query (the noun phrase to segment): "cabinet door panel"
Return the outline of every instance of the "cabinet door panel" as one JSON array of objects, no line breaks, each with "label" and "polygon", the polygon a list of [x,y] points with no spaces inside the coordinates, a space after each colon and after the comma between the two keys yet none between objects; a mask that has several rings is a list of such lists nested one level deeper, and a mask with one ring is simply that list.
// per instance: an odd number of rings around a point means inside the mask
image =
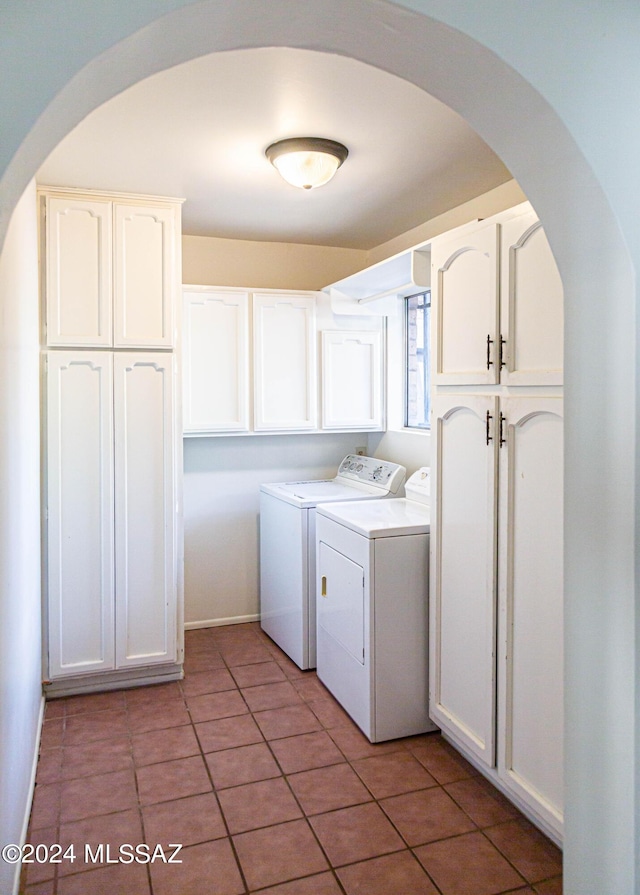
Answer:
[{"label": "cabinet door panel", "polygon": [[318,554],[317,560],[320,583],[320,591],[316,596],[318,625],[358,662],[364,665],[365,655],[364,628],[365,628],[364,571],[363,567],[324,542],[320,541],[317,546]]},{"label": "cabinet door panel", "polygon": [[51,346],[109,346],[112,340],[111,261],[112,231],[110,202],[46,197],[46,310],[47,344]]},{"label": "cabinet door panel", "polygon": [[116,498],[115,502],[117,603],[116,614],[117,668],[176,660],[176,574],[174,418],[174,360],[170,355],[154,353],[136,354],[116,354],[114,361]]},{"label": "cabinet door panel", "polygon": [[489,766],[495,762],[495,636],[496,626],[495,573],[496,463],[495,440],[486,443],[487,412],[490,417],[490,436],[494,439],[496,399],[490,397],[438,396],[434,399],[433,416],[436,445],[432,491],[433,510],[431,536],[434,547],[432,567],[430,605],[430,713],[432,718]]},{"label": "cabinet door panel", "polygon": [[562,385],[563,349],[563,289],[559,274],[545,234],[535,212],[531,211],[501,225],[501,333],[506,342],[505,365],[502,370],[501,381],[509,385]]},{"label": "cabinet door panel", "polygon": [[249,327],[249,293],[185,291],[184,316],[184,433],[215,431],[247,431],[249,424]]},{"label": "cabinet door panel", "polygon": [[465,235],[434,242],[432,250],[432,270],[433,355],[435,362],[433,381],[435,385],[454,384],[492,384],[497,382],[499,373],[497,360],[498,302],[498,226],[494,223],[477,226],[476,230]]},{"label": "cabinet door panel", "polygon": [[117,204],[115,208],[114,303],[114,346],[119,347],[171,347],[173,343],[173,310],[176,288],[176,260],[175,255],[176,211],[172,208],[159,208]]},{"label": "cabinet door panel", "polygon": [[382,427],[381,346],[381,337],[379,332],[335,332],[323,331],[322,336],[322,426],[326,429],[375,429]]},{"label": "cabinet door panel", "polygon": [[316,428],[317,408],[316,390],[315,298],[307,296],[277,295],[254,295],[255,374],[254,378],[255,430],[303,430]]},{"label": "cabinet door panel", "polygon": [[113,459],[112,360],[109,353],[87,352],[54,352],[47,357],[47,555],[49,652],[49,676],[53,678],[114,669],[113,608],[114,604],[113,555]]},{"label": "cabinet door panel", "polygon": [[500,567],[500,623],[499,690],[501,694],[501,733],[499,771],[506,784],[561,834],[562,825],[563,759],[563,588],[562,561],[563,539],[563,441],[562,398],[503,398],[501,408],[506,420],[507,444],[500,457],[501,495],[499,545]]}]

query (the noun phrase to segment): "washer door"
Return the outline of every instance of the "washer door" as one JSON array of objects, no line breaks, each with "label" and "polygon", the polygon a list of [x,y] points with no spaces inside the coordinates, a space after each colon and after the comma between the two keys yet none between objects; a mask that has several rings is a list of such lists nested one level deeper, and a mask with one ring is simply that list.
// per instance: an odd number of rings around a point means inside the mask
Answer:
[{"label": "washer door", "polygon": [[322,541],[319,544],[318,558],[321,587],[317,597],[318,623],[328,635],[360,663],[364,665],[364,568]]}]

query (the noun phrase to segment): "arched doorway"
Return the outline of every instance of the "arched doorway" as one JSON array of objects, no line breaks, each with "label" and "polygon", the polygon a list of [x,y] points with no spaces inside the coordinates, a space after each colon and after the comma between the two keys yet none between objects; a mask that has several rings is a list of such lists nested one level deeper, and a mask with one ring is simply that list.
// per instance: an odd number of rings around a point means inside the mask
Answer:
[{"label": "arched doorway", "polygon": [[[633,484],[634,480],[633,383],[635,379],[633,332],[633,287],[630,264],[619,229],[598,182],[564,124],[531,85],[481,43],[444,24],[396,5],[361,0],[315,5],[286,0],[266,6],[245,0],[228,3],[213,0],[186,6],[152,22],[142,10],[130,33],[103,53],[98,45],[87,64],[75,74],[72,65],[65,83],[21,141],[1,182],[2,239],[13,205],[42,160],[64,134],[92,108],[146,75],[205,53],[250,46],[294,46],[347,55],[405,78],[433,95],[462,115],[507,164],[541,215],[565,284],[567,329],[567,582],[567,741],[568,745],[567,892],[630,892],[634,883],[633,837],[634,821],[634,721]],[[603,281],[612,297],[605,314],[600,313]]]}]

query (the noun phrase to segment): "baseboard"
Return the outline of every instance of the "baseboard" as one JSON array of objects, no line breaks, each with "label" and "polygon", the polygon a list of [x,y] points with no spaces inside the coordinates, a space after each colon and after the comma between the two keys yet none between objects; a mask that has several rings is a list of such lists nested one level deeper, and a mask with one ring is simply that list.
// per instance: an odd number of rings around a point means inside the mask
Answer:
[{"label": "baseboard", "polygon": [[254,614],[250,615],[240,616],[226,618],[202,620],[198,621],[186,622],[184,626],[185,630],[189,630],[212,627],[231,625],[243,624],[260,620],[260,614]]},{"label": "baseboard", "polygon": [[[25,806],[25,811],[20,838],[20,845],[23,846],[26,842],[35,788],[41,737],[46,703],[44,693],[41,698],[37,727],[34,752],[27,799]],[[23,865],[20,863],[15,865],[15,876],[12,891],[12,895],[19,895],[20,878]]]}]

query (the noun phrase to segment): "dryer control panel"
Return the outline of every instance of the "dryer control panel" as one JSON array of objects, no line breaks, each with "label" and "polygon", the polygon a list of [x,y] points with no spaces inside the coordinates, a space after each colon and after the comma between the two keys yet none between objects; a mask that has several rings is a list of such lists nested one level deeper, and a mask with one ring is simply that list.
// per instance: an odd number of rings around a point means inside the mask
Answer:
[{"label": "dryer control panel", "polygon": [[352,454],[345,457],[339,466],[337,479],[343,479],[347,481],[354,481],[376,486],[386,493],[397,494],[406,477],[406,469],[401,465],[371,457]]}]

